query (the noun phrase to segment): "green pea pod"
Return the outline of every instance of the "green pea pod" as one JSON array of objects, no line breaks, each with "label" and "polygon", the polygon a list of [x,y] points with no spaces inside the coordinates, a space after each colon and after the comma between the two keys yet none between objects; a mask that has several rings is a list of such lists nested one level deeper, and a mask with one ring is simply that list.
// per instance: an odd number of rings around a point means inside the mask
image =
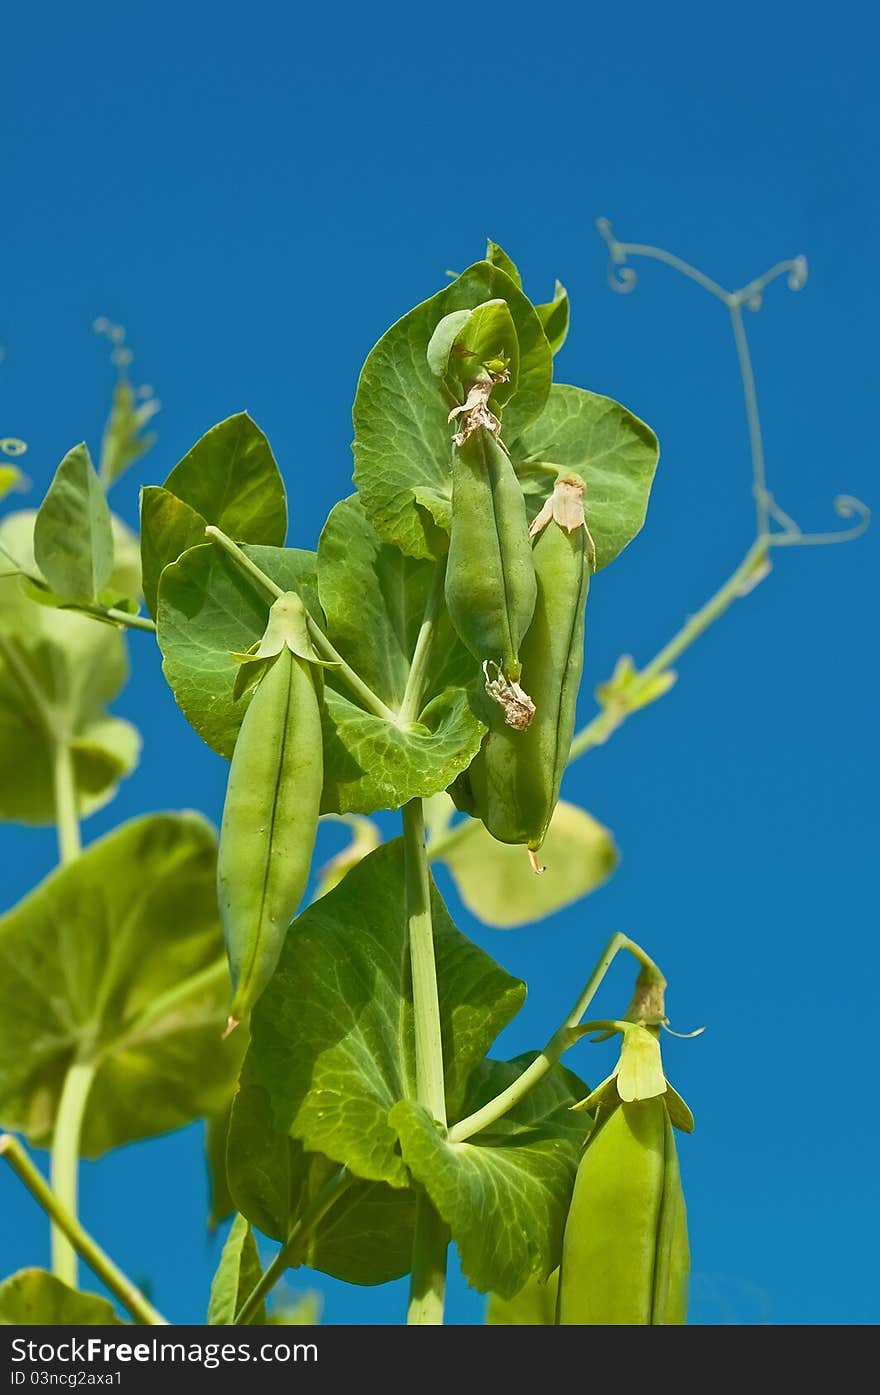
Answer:
[{"label": "green pea pod", "polygon": [[520,678],[520,645],[533,616],[536,596],[536,583],[523,494],[509,457],[488,426],[464,427],[454,448],[452,475],[453,484],[451,533],[445,585],[446,603],[454,626],[465,645],[480,662],[495,665],[512,684]]},{"label": "green pea pod", "polygon": [[237,737],[230,770],[218,850],[218,889],[220,910],[234,988],[230,1028],[250,1013],[275,968],[287,930],[306,887],[317,829],[323,778],[321,703],[323,684],[319,662],[308,641],[302,604],[297,596],[285,596],[273,606],[269,629],[255,656],[240,656],[243,665],[252,665],[261,673]]},{"label": "green pea pod", "polygon": [[603,1122],[600,1117],[581,1159],[564,1235],[557,1318],[560,1325],[673,1325],[686,1323],[689,1258],[685,1207],[672,1128],[663,1096],[620,1103]]},{"label": "green pea pod", "polygon": [[[538,593],[533,618],[521,648],[522,684],[534,703],[535,713],[525,730],[512,725],[503,705],[504,692],[486,713],[490,732],[468,772],[473,808],[493,836],[504,843],[524,844],[534,851],[541,846],[559,797],[561,780],[567,764],[575,722],[577,698],[583,664],[584,620],[590,577],[590,542],[583,516],[583,483],[565,480],[555,487],[556,508],[534,522],[541,527],[532,553]],[[487,686],[491,697],[495,684]]]}]

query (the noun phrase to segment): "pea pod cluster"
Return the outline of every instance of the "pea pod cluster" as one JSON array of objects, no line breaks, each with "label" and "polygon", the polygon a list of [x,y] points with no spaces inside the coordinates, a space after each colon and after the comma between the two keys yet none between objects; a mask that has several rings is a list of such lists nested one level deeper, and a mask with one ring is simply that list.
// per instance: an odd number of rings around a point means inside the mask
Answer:
[{"label": "pea pod cluster", "polygon": [[241,664],[236,686],[239,693],[256,679],[257,685],[241,725],[232,758],[223,813],[218,854],[218,889],[220,910],[234,990],[229,1026],[247,1017],[273,973],[287,930],[307,884],[318,822],[323,776],[321,713],[323,686],[320,660],[311,645],[303,602],[291,592],[274,603],[265,636],[250,654],[237,656]]},{"label": "pea pod cluster", "polygon": [[559,1325],[684,1325],[687,1314],[689,1259],[686,1213],[672,1124],[692,1130],[691,1112],[663,1077],[657,1038],[645,1027],[633,1026],[626,1030],[619,1069],[580,1106],[596,1109],[596,1119],[579,1166],[564,1235],[557,1315]]},{"label": "pea pod cluster", "polygon": [[489,682],[489,695],[497,700],[486,707],[489,734],[469,770],[470,812],[481,818],[490,833],[501,842],[526,845],[533,852],[541,846],[559,797],[561,780],[567,764],[576,717],[576,705],[583,664],[585,608],[590,584],[592,544],[585,522],[583,502],[584,484],[579,478],[569,477],[558,480],[551,498],[531,527],[537,536],[532,555],[537,586],[534,614],[522,645],[522,685],[534,703],[535,713],[525,729],[512,724],[505,709],[505,694]]},{"label": "pea pod cluster", "polygon": [[452,518],[445,586],[446,603],[454,627],[469,650],[483,664],[495,665],[509,685],[518,683],[521,672],[520,648],[535,609],[537,587],[523,494],[508,455],[489,425],[479,424],[469,431],[466,423],[455,439],[452,470]]}]

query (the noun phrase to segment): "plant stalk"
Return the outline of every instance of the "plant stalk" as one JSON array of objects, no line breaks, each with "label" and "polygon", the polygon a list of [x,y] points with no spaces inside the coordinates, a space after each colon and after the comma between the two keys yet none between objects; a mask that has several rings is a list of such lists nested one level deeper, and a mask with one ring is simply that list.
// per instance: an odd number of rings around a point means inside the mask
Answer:
[{"label": "plant stalk", "polygon": [[59,856],[59,860],[62,865],[68,864],[77,858],[81,851],[81,840],[74,767],[70,742],[60,734],[55,737],[53,749],[53,774],[55,809]]},{"label": "plant stalk", "polygon": [[234,1319],[234,1325],[249,1325],[263,1301],[288,1268],[297,1266],[301,1262],[308,1241],[320,1221],[354,1181],[354,1177],[344,1168],[340,1168],[325,1183],[295,1223],[286,1241],[272,1262],[241,1306]]},{"label": "plant stalk", "polygon": [[445,576],[445,559],[436,564],[422,622],[414,650],[401,705],[397,720],[401,726],[416,720],[420,712],[437,618],[442,598]]},{"label": "plant stalk", "polygon": [[[74,1220],[78,1214],[78,1178],[81,1129],[88,1097],[95,1075],[95,1063],[90,1060],[74,1060],[67,1071],[57,1110],[52,1144],[50,1168],[50,1185],[59,1204]],[[52,1230],[52,1272],[59,1279],[75,1288],[78,1284],[78,1264],[76,1251],[65,1231],[53,1223]]]},{"label": "plant stalk", "polygon": [[4,1158],[37,1202],[69,1239],[76,1251],[137,1322],[147,1325],[166,1325],[166,1320],[148,1301],[137,1287],[118,1267],[61,1203],[17,1139],[8,1134],[0,1136],[0,1158]]},{"label": "plant stalk", "polygon": [[[418,1101],[439,1124],[446,1126],[446,1114],[443,1049],[430,897],[430,879],[425,842],[422,800],[416,799],[403,807],[403,819],[407,926],[411,962],[416,1068],[416,1092]],[[409,1324],[442,1324],[448,1235],[426,1194],[420,1193],[418,1199],[408,1320]]]},{"label": "plant stalk", "polygon": [[[750,547],[738,566],[725,582],[638,674],[640,679],[648,680],[664,671],[716,620],[738,599],[764,577],[760,568],[766,557],[769,538],[761,536]],[[603,709],[573,737],[569,757],[570,764],[591,749],[604,743],[623,723],[631,713],[623,706],[617,707],[610,706]]]},{"label": "plant stalk", "polygon": [[417,1198],[409,1301],[406,1325],[442,1325],[444,1314],[447,1251],[449,1240],[449,1231],[426,1195],[422,1190]]}]

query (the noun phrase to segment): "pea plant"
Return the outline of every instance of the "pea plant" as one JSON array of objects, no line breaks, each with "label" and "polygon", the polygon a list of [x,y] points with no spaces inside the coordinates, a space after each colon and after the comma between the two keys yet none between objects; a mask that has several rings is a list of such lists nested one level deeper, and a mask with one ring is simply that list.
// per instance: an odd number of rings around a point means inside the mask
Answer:
[{"label": "pea plant", "polygon": [[[150,446],[156,398],[133,385],[123,332],[105,322],[120,377],[96,469],[84,444],[64,457],[38,510],[9,511],[0,526],[0,818],[57,826],[60,866],[0,920],[0,1152],[52,1223],[52,1272],[27,1268],[0,1284],[0,1322],[105,1323],[121,1320],[106,1298],[78,1289],[81,1258],[136,1323],[166,1321],[80,1223],[77,1204],[78,1161],[204,1118],[214,1223],[235,1215],[206,1304],[208,1323],[309,1322],[315,1312],[266,1304],[286,1270],[304,1265],[362,1286],[410,1275],[408,1323],[442,1323],[449,1243],[495,1323],[670,1324],[686,1321],[689,1251],[674,1131],[692,1131],[692,1113],[664,1075],[665,977],[646,949],[622,933],[612,935],[573,1005],[537,1051],[503,1061],[492,1044],[522,1006],[526,987],[456,927],[432,877],[432,865],[445,865],[469,911],[493,927],[529,924],[591,892],[612,873],[618,856],[609,830],[559,795],[566,768],[672,687],[674,661],[726,609],[767,577],[775,549],[849,539],[867,527],[867,509],[852,498],[836,502],[854,526],[837,534],[804,534],[768,492],[744,314],[780,275],[796,290],[806,277],[803,259],[785,262],[733,293],[662,249],[620,242],[602,220],[612,286],[632,290],[631,257],[657,259],[694,280],[727,307],[742,374],[753,461],[756,533],[734,574],[641,670],[626,656],[597,692],[597,715],[576,732],[586,607],[596,574],[617,561],[644,523],[659,450],[653,431],[617,401],[552,380],[570,318],[566,290],[533,305],[511,260],[499,246],[396,322],[367,356],[354,397],[354,492],[332,508],[315,548],[288,545],[285,486],[264,433],[243,413],[209,429],[162,483],[142,489],[139,540],[109,511],[108,489]],[[134,644],[156,642],[175,703],[200,738],[230,762],[220,833],[193,812],[141,816],[81,848],[80,821],[107,802],[138,760],[139,733],[107,708],[126,682],[126,630]],[[615,1072],[592,1091],[561,1059],[579,1039],[617,1036],[621,1047]],[[633,998],[610,1016],[585,1020],[610,964],[621,951],[634,960]],[[315,837],[322,817],[349,825],[350,845],[313,876]],[[400,836],[385,841],[371,814],[400,810]],[[19,1137],[51,1152],[48,1181]],[[279,1246],[264,1271],[255,1231]],[[0,490],[22,481],[11,461],[0,471]]]}]

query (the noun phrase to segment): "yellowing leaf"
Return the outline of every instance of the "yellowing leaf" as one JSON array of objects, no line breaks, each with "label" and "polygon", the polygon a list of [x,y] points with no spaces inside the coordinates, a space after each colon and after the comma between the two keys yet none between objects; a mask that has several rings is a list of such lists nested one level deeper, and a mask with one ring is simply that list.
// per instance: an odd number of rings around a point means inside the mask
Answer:
[{"label": "yellowing leaf", "polygon": [[546,872],[536,877],[524,848],[496,842],[477,819],[457,825],[428,851],[432,859],[446,863],[467,908],[485,923],[500,928],[510,928],[537,921],[594,891],[610,877],[620,857],[611,832],[583,809],[561,800],[554,814],[540,856]]}]

